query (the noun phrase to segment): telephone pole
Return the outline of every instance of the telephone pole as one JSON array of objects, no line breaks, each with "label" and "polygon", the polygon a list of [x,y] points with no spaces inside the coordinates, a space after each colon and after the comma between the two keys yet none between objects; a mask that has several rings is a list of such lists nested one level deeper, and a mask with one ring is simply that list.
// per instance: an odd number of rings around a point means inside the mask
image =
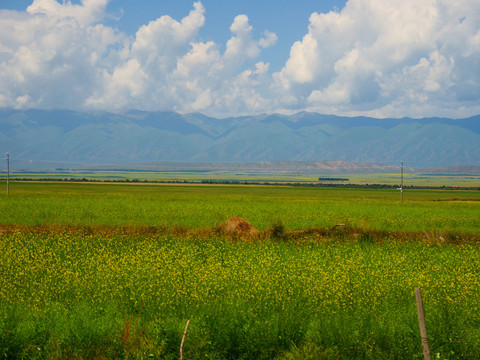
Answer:
[{"label": "telephone pole", "polygon": [[401,197],[401,203],[403,203],[403,181],[404,173],[403,160],[401,163],[401,183],[400,187]]},{"label": "telephone pole", "polygon": [[7,160],[7,195],[9,195],[9,155],[7,152],[6,162]]}]

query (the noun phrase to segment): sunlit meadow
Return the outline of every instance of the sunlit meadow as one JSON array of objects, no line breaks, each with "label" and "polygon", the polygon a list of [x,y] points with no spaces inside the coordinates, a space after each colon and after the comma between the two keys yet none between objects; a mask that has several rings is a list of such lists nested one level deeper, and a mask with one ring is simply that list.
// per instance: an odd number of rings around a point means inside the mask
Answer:
[{"label": "sunlit meadow", "polygon": [[12,185],[10,197],[0,193],[0,223],[33,225],[52,224],[85,225],[180,226],[188,228],[212,227],[221,223],[231,216],[241,216],[262,231],[276,222],[282,222],[287,229],[303,229],[313,227],[331,226],[342,223],[354,227],[392,231],[448,231],[477,232],[479,228],[480,208],[480,191],[413,190],[404,192],[404,202],[400,203],[399,190],[297,188],[293,187],[238,186],[174,186],[101,184],[17,183]]},{"label": "sunlit meadow", "polygon": [[[422,359],[422,352],[417,320],[414,288],[422,287],[432,355],[438,359],[474,359],[480,357],[480,248],[478,241],[478,194],[474,192],[418,192],[402,204],[398,203],[398,193],[361,191],[250,187],[133,186],[28,184],[1,198],[0,260],[0,357],[8,359],[32,358],[43,359],[177,359],[186,322],[191,320],[184,346],[184,359]],[[260,238],[248,240],[223,236],[214,229],[230,215],[243,216],[264,232]],[[327,236],[315,231],[299,238],[293,230],[316,227],[334,230],[340,221],[347,224]],[[282,230],[275,237],[269,229],[280,223]],[[210,232],[194,232],[199,228],[210,228]]]}]

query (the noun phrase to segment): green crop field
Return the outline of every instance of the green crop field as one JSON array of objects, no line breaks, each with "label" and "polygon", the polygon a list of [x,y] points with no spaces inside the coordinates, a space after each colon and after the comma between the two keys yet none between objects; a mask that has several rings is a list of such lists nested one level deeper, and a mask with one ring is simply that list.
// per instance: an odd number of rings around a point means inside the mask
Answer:
[{"label": "green crop field", "polygon": [[399,190],[300,188],[296,187],[160,185],[86,184],[43,183],[13,183],[10,196],[0,196],[0,223],[33,225],[52,224],[85,225],[179,226],[188,228],[211,227],[221,223],[231,216],[243,217],[259,229],[263,230],[280,221],[287,229],[303,229],[313,227],[326,227],[341,224],[368,229],[392,231],[449,231],[478,232],[480,213],[480,191],[411,190],[404,193],[404,202],[400,203]]},{"label": "green crop field", "polygon": [[[422,287],[432,359],[480,359],[480,191],[408,190],[401,204],[398,190],[341,189],[259,186],[148,185],[14,182],[10,184],[10,194],[0,193],[0,359],[178,359],[186,324],[190,320],[183,348],[184,359],[423,359],[417,320],[414,288]],[[231,216],[243,217],[262,232],[258,237],[249,238],[221,233],[218,226]]]}]

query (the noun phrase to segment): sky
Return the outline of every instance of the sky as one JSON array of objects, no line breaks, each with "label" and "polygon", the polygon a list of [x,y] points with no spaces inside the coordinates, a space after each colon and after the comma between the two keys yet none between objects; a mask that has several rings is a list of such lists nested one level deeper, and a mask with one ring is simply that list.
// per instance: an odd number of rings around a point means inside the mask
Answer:
[{"label": "sky", "polygon": [[212,0],[191,1],[183,0],[0,0],[0,108],[96,110],[122,112],[131,109],[154,111],[198,112],[217,117],[308,111],[348,116],[397,117],[445,117],[460,118],[480,114],[480,0],[296,0],[250,0],[234,1]]}]

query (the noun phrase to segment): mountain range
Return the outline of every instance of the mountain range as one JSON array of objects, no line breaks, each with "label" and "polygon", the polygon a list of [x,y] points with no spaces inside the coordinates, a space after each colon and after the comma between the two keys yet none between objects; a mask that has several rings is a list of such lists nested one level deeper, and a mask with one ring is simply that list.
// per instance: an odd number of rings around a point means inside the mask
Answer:
[{"label": "mountain range", "polygon": [[217,119],[199,113],[183,114],[172,112],[149,112],[134,110],[119,114],[106,112],[82,112],[67,110],[24,110],[2,109],[0,113],[0,153],[9,153],[12,160],[25,167],[48,163],[53,167],[65,163],[90,164],[134,164],[158,162],[177,162],[244,163],[290,161],[316,162],[337,161],[369,163],[398,166],[402,160],[410,168],[420,168],[480,165],[480,115],[463,119],[433,118],[414,119],[408,118],[395,119],[391,118],[345,117],[304,112],[288,116],[278,114],[236,117]]}]

